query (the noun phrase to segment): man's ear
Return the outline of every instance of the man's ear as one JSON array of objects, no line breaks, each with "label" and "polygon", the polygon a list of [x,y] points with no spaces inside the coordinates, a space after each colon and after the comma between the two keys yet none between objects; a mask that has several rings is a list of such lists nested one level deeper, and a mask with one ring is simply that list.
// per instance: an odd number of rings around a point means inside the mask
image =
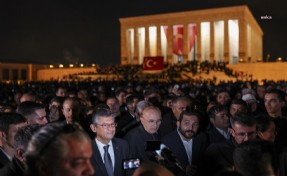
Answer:
[{"label": "man's ear", "polygon": [[24,162],[24,151],[21,149],[16,149],[16,157],[22,162]]},{"label": "man's ear", "polygon": [[210,122],[214,125],[214,118],[210,118]]},{"label": "man's ear", "polygon": [[96,128],[95,124],[90,124],[90,128],[95,134],[96,132]]}]

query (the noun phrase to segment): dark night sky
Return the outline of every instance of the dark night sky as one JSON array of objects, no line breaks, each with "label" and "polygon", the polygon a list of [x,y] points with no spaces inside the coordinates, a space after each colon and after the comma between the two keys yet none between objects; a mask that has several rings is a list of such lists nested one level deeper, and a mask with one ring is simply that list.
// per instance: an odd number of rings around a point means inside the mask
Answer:
[{"label": "dark night sky", "polygon": [[[261,27],[264,33],[263,42],[264,58],[268,52],[274,59],[280,56],[285,60],[287,59],[287,34],[287,13],[286,6],[287,2],[276,0],[173,0],[107,0],[103,1],[93,0],[9,0],[4,2],[0,2],[0,60],[7,62],[22,61],[20,62],[51,63],[97,63],[102,66],[107,65],[114,65],[120,63],[120,27],[119,18],[126,17],[175,12],[226,6],[240,5],[247,4],[255,18]],[[261,20],[260,16],[270,15],[273,20]]]}]

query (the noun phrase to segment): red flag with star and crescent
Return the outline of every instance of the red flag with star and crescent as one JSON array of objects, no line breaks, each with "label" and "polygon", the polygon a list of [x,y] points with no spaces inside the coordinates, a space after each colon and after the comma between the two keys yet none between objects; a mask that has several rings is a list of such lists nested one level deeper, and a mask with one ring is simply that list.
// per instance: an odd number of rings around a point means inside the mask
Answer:
[{"label": "red flag with star and crescent", "polygon": [[162,56],[157,56],[155,57],[144,57],[143,68],[144,71],[158,71],[163,70],[164,66],[164,57]]},{"label": "red flag with star and crescent", "polygon": [[173,28],[173,53],[179,56],[182,56],[183,54],[183,32],[184,28],[183,25],[174,25]]}]

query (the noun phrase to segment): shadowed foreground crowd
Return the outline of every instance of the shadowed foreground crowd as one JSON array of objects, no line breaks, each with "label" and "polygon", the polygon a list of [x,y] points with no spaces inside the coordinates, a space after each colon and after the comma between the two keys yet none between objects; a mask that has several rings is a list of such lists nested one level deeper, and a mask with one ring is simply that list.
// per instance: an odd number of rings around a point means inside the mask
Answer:
[{"label": "shadowed foreground crowd", "polygon": [[265,81],[262,85],[255,81],[243,82],[222,82],[217,85],[202,80],[197,81],[162,83],[158,82],[112,81],[52,82],[28,82],[20,85],[2,83],[0,87],[0,175],[5,176],[99,176],[153,176],[162,175],[195,176],[230,175],[253,176],[287,176],[287,83],[283,81],[279,82]]}]

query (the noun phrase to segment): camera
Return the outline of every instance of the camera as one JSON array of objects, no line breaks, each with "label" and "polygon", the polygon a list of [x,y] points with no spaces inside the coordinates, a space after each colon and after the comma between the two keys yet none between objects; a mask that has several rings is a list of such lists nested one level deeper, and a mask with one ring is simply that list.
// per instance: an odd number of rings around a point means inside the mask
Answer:
[{"label": "camera", "polygon": [[132,158],[134,159],[129,159],[123,160],[123,164],[122,166],[124,170],[130,169],[134,169],[139,167],[140,165],[140,159],[138,158]]}]

